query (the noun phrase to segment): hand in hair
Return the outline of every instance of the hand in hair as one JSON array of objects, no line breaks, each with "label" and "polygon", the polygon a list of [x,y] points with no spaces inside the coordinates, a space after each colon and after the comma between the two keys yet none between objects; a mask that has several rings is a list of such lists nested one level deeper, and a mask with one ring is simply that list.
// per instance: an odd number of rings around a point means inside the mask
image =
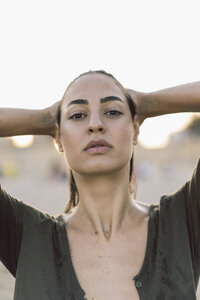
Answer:
[{"label": "hand in hair", "polygon": [[55,126],[52,129],[52,131],[50,135],[54,138],[55,138],[56,130],[56,124],[58,120],[58,115],[59,107],[61,103],[61,101],[58,101],[52,105],[51,106],[47,108],[50,114],[52,120],[54,120],[54,122]]},{"label": "hand in hair", "polygon": [[146,118],[148,117],[146,113],[145,100],[145,93],[140,92],[130,89],[126,89],[130,96],[131,96],[132,100],[134,103],[136,111],[136,113],[138,117],[139,124],[141,125]]}]

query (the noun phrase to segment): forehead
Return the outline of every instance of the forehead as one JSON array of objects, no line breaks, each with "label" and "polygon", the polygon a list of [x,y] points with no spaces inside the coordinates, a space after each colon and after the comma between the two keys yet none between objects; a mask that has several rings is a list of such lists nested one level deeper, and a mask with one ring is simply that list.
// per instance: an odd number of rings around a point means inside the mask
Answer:
[{"label": "forehead", "polygon": [[89,100],[94,98],[98,100],[103,97],[110,96],[118,96],[124,101],[125,101],[125,97],[123,93],[119,87],[116,84],[113,78],[103,74],[98,74],[94,73],[92,74],[88,74],[81,77],[75,80],[67,90],[64,95],[64,101],[66,104],[70,101],[76,99],[81,98]]}]

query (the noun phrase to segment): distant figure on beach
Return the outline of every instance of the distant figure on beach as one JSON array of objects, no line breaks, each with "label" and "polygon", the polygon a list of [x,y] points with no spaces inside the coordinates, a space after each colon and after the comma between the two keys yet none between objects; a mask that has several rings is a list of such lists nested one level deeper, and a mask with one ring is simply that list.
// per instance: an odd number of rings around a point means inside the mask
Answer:
[{"label": "distant figure on beach", "polygon": [[109,73],[100,70],[87,72],[72,80],[61,100],[49,107],[40,110],[0,108],[0,137],[7,137],[17,135],[48,135],[55,139],[60,153],[64,154],[66,165],[68,169],[69,197],[65,212],[55,216],[50,215],[13,197],[0,186],[0,259],[12,275],[16,278],[14,296],[15,300],[155,300],[191,300],[196,299],[196,289],[198,284],[200,267],[200,162],[198,162],[191,179],[172,194],[161,196],[158,204],[147,204],[136,199],[134,169],[134,149],[137,144],[140,125],[148,118],[165,114],[181,112],[200,112],[200,81],[149,93],[139,92],[125,88]]}]

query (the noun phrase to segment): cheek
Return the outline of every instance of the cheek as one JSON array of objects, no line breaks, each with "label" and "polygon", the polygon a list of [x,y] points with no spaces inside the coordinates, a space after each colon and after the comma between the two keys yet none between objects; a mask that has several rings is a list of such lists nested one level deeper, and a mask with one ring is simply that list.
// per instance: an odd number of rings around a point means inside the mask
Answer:
[{"label": "cheek", "polygon": [[81,128],[73,128],[73,129],[68,125],[67,127],[63,125],[62,124],[60,133],[61,141],[63,146],[65,158],[68,164],[70,165],[77,161],[78,157],[80,157],[81,146],[81,142],[83,135],[81,131]]},{"label": "cheek", "polygon": [[71,148],[78,142],[76,141],[80,139],[79,133],[80,135],[80,128],[75,128],[69,125],[71,124],[69,122],[66,126],[66,123],[64,122],[61,123],[61,127],[60,134],[62,143],[65,149],[67,150],[67,148]]},{"label": "cheek", "polygon": [[129,124],[131,123],[126,123],[126,124],[118,129],[118,131],[115,131],[115,135],[118,140],[124,144],[122,145],[132,145],[134,133],[133,131],[133,127]]},{"label": "cheek", "polygon": [[126,126],[121,127],[116,130],[114,134],[114,137],[116,148],[118,158],[122,159],[122,161],[127,161],[131,158],[133,151],[133,140],[134,132],[132,126],[131,126],[128,124],[126,124]]}]

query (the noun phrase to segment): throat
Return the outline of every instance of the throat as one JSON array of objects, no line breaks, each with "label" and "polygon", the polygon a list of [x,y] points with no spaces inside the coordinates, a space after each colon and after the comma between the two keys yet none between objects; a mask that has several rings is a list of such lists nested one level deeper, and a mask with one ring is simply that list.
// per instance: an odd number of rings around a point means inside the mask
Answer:
[{"label": "throat", "polygon": [[110,233],[111,229],[111,224],[107,223],[103,225],[104,229],[105,234],[106,233]]},{"label": "throat", "polygon": [[111,224],[107,223],[105,224],[103,224],[103,228],[104,234],[106,239],[109,240],[111,235]]},{"label": "throat", "polygon": [[99,235],[100,234],[104,236],[107,241],[110,240],[111,236],[111,233],[112,225],[108,223],[106,223],[102,225],[102,230],[98,231],[99,230],[95,230],[95,235]]}]

